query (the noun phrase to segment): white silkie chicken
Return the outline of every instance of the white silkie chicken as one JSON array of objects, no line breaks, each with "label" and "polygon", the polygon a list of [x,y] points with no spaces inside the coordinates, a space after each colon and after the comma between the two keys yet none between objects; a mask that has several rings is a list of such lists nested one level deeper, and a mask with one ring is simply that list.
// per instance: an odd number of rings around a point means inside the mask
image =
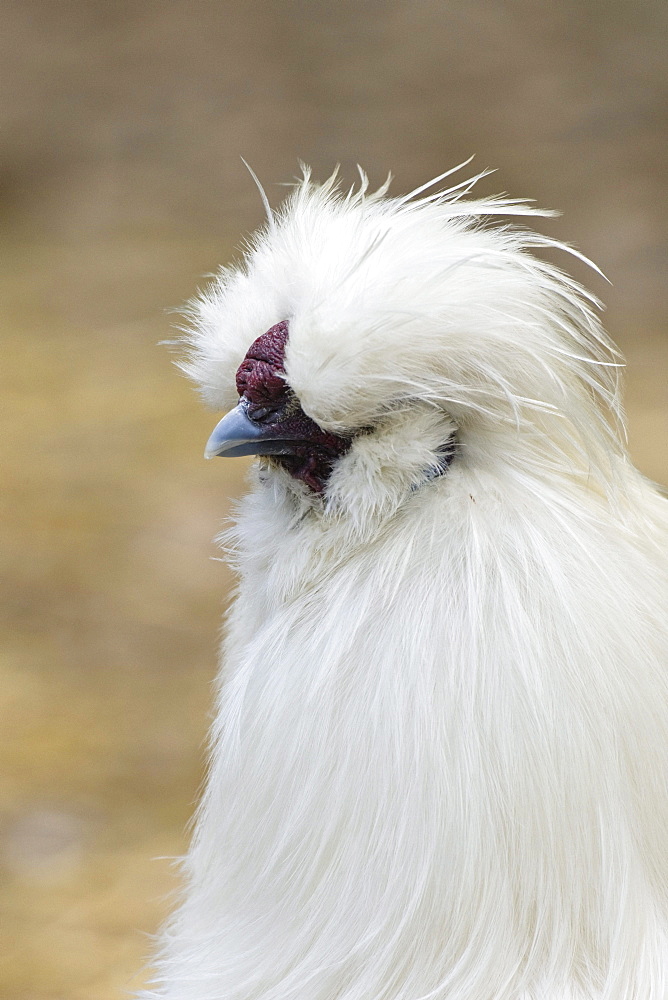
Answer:
[{"label": "white silkie chicken", "polygon": [[361,189],[341,195],[333,180],[317,187],[307,175],[255,239],[242,266],[225,271],[192,308],[188,369],[209,404],[232,411],[216,426],[206,453],[261,455],[231,535],[241,581],[227,627],[208,781],[185,866],[185,895],[163,938],[154,994],[170,1000],[665,1000],[668,996],[668,503],[629,463],[619,429],[618,356],[598,324],[594,300],[570,278],[530,253],[555,243],[519,228],[482,226],[486,216],[539,214],[522,203],[503,199],[460,201],[470,183],[429,195],[430,184],[400,199]]}]

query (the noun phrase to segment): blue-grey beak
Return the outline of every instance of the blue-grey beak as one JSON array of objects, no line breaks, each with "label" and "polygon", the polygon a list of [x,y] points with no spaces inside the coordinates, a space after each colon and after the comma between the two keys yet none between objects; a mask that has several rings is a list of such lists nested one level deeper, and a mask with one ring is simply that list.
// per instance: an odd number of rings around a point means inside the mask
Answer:
[{"label": "blue-grey beak", "polygon": [[237,406],[222,418],[213,431],[205,447],[204,457],[208,459],[218,456],[227,457],[237,457],[251,455],[265,455],[290,454],[294,446],[294,439],[290,440],[281,429],[280,424],[254,420],[248,414],[248,399],[242,398]]}]

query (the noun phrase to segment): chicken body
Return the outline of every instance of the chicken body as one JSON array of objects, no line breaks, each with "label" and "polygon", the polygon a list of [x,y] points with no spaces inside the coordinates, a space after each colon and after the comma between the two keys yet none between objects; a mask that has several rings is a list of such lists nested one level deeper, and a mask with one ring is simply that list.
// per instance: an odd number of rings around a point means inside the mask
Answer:
[{"label": "chicken body", "polygon": [[[481,216],[533,213],[526,206],[500,199],[461,202],[461,189],[402,200],[360,190],[346,197],[305,178],[256,240],[242,266],[225,272],[192,308],[189,368],[208,402],[222,409],[237,405],[271,447],[248,445],[263,455],[229,537],[241,577],[225,640],[208,781],[185,866],[184,899],[164,933],[154,996],[180,1000],[662,1000],[668,998],[668,635],[668,503],[628,462],[617,424],[616,355],[598,325],[591,299],[571,280],[529,252],[550,242],[521,230],[480,226]],[[229,453],[229,419],[214,441],[213,453]]]}]

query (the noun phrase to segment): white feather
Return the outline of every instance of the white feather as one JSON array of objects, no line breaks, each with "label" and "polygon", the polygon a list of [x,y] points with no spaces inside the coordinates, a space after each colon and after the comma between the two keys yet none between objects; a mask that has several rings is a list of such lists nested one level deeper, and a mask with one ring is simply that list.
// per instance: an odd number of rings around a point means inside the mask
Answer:
[{"label": "white feather", "polygon": [[[171,1000],[665,1000],[668,996],[668,639],[667,504],[625,456],[617,378],[619,357],[599,325],[593,299],[571,279],[529,252],[555,242],[518,229],[482,227],[485,215],[539,213],[503,198],[461,202],[461,186],[418,201],[366,194],[339,196],[333,179],[318,188],[306,173],[268,229],[258,234],[244,263],[225,271],[191,308],[189,371],[209,404],[226,409],[235,402],[234,373],[253,339],[282,319],[290,322],[285,374],[307,413],[323,427],[340,432],[369,427],[337,465],[321,498],[274,466],[257,470],[228,539],[241,577],[224,647],[208,782],[185,863],[183,901],[163,934],[154,995]],[[458,450],[445,476],[424,476],[454,430]]]}]

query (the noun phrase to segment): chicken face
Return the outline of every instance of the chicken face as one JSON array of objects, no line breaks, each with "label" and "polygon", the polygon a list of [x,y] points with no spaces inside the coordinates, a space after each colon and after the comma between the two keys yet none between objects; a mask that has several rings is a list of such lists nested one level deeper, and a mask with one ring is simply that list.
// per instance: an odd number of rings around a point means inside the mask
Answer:
[{"label": "chicken face", "polygon": [[615,420],[620,410],[616,376],[619,360],[594,314],[595,300],[557,268],[532,256],[532,249],[559,247],[556,242],[510,226],[483,227],[484,216],[541,214],[523,203],[503,198],[461,201],[461,185],[416,199],[429,185],[401,198],[386,198],[386,188],[371,194],[364,178],[360,190],[343,195],[333,179],[318,187],[307,175],[252,241],[242,262],[225,269],[188,307],[183,368],[198,384],[207,404],[230,412],[216,428],[207,448],[207,456],[266,455],[273,475],[261,477],[276,498],[284,488],[297,504],[322,497],[325,503],[306,504],[317,514],[346,514],[356,525],[396,508],[439,469],[456,436],[459,456],[485,456],[485,461],[546,467],[547,459],[568,479],[607,467],[609,449],[616,446]]},{"label": "chicken face", "polygon": [[288,323],[284,321],[273,326],[253,342],[236,374],[236,385],[240,400],[239,404],[218,423],[207,444],[205,457],[253,455],[270,456],[296,479],[303,481],[314,493],[322,493],[336,459],[348,450],[353,438],[328,433],[307,416],[285,378],[284,358],[288,335]]}]

